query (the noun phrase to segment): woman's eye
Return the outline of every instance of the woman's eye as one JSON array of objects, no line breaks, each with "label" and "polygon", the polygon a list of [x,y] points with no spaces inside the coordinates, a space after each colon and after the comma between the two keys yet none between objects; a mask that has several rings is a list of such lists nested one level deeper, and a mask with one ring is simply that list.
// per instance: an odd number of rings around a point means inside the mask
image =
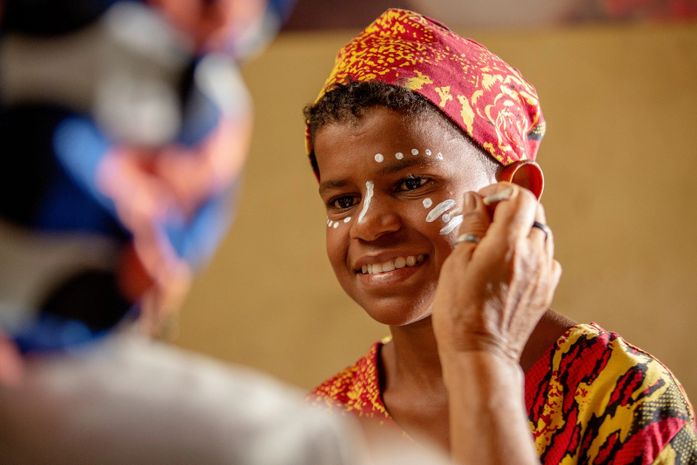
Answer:
[{"label": "woman's eye", "polygon": [[402,191],[409,191],[417,189],[421,187],[427,183],[428,179],[424,177],[416,176],[410,176],[399,182],[397,190]]},{"label": "woman's eye", "polygon": [[343,209],[347,209],[357,204],[357,198],[349,196],[343,196],[341,197],[335,198],[329,201],[328,204],[330,208],[342,210]]}]

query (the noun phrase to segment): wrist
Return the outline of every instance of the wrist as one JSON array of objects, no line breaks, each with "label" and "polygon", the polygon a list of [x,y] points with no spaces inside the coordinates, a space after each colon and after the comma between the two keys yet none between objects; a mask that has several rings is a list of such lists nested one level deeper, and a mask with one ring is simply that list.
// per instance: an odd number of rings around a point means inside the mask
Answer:
[{"label": "wrist", "polygon": [[498,349],[488,350],[464,350],[440,354],[445,385],[449,388],[460,389],[466,385],[468,389],[473,390],[480,389],[484,390],[494,387],[498,390],[507,391],[522,391],[523,386],[524,374],[518,360]]}]

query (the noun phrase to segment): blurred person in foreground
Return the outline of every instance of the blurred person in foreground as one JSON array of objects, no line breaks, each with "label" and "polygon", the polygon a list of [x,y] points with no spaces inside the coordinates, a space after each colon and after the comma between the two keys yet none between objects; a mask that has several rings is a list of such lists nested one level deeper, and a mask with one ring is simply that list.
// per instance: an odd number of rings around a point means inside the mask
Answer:
[{"label": "blurred person in foreground", "polygon": [[155,0],[151,2],[22,0],[2,2],[0,141],[3,162],[0,203],[0,463],[30,465],[67,464],[350,464],[367,462],[365,443],[353,423],[307,406],[296,393],[263,376],[220,364],[152,340],[148,336],[162,331],[186,291],[193,271],[209,257],[226,228],[250,135],[250,101],[230,57],[235,56],[247,23],[261,24],[266,2],[245,1]]},{"label": "blurred person in foreground", "polygon": [[387,428],[427,437],[464,463],[559,464],[594,463],[697,464],[697,436],[693,409],[674,375],[653,356],[595,324],[578,324],[550,309],[561,269],[554,259],[553,235],[538,199],[543,191],[543,174],[535,159],[546,126],[536,91],[517,71],[478,43],[462,38],[437,21],[410,11],[393,9],[386,11],[338,52],[335,65],[314,104],[306,108],[308,151],[327,213],[326,249],[339,284],[373,319],[388,326],[392,337],[373,345],[364,357],[318,386],[311,394],[314,401],[379,421]]}]

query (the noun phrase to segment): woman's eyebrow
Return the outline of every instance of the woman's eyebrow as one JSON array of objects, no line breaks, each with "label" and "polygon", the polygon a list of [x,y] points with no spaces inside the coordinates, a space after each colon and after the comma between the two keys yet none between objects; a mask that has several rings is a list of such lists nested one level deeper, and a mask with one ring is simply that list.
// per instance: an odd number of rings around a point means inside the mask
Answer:
[{"label": "woman's eyebrow", "polygon": [[414,166],[425,167],[435,165],[437,161],[436,158],[419,156],[420,157],[415,157],[405,158],[401,160],[396,160],[386,163],[385,166],[380,169],[378,173],[381,175],[386,175],[395,173]]},{"label": "woman's eyebrow", "polygon": [[318,191],[321,196],[326,190],[336,189],[344,187],[348,184],[348,179],[340,179],[338,180],[331,180],[325,181],[320,183]]}]

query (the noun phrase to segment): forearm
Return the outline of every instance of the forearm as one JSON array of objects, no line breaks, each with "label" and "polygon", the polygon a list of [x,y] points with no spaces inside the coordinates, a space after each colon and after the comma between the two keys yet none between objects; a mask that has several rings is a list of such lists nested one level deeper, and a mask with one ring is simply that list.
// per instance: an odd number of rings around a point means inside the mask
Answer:
[{"label": "forearm", "polygon": [[446,385],[449,392],[450,435],[452,456],[457,463],[482,465],[497,464],[539,465],[539,459],[535,450],[524,406],[523,374],[519,364],[502,355],[476,351],[469,351],[442,356],[443,367]]}]

